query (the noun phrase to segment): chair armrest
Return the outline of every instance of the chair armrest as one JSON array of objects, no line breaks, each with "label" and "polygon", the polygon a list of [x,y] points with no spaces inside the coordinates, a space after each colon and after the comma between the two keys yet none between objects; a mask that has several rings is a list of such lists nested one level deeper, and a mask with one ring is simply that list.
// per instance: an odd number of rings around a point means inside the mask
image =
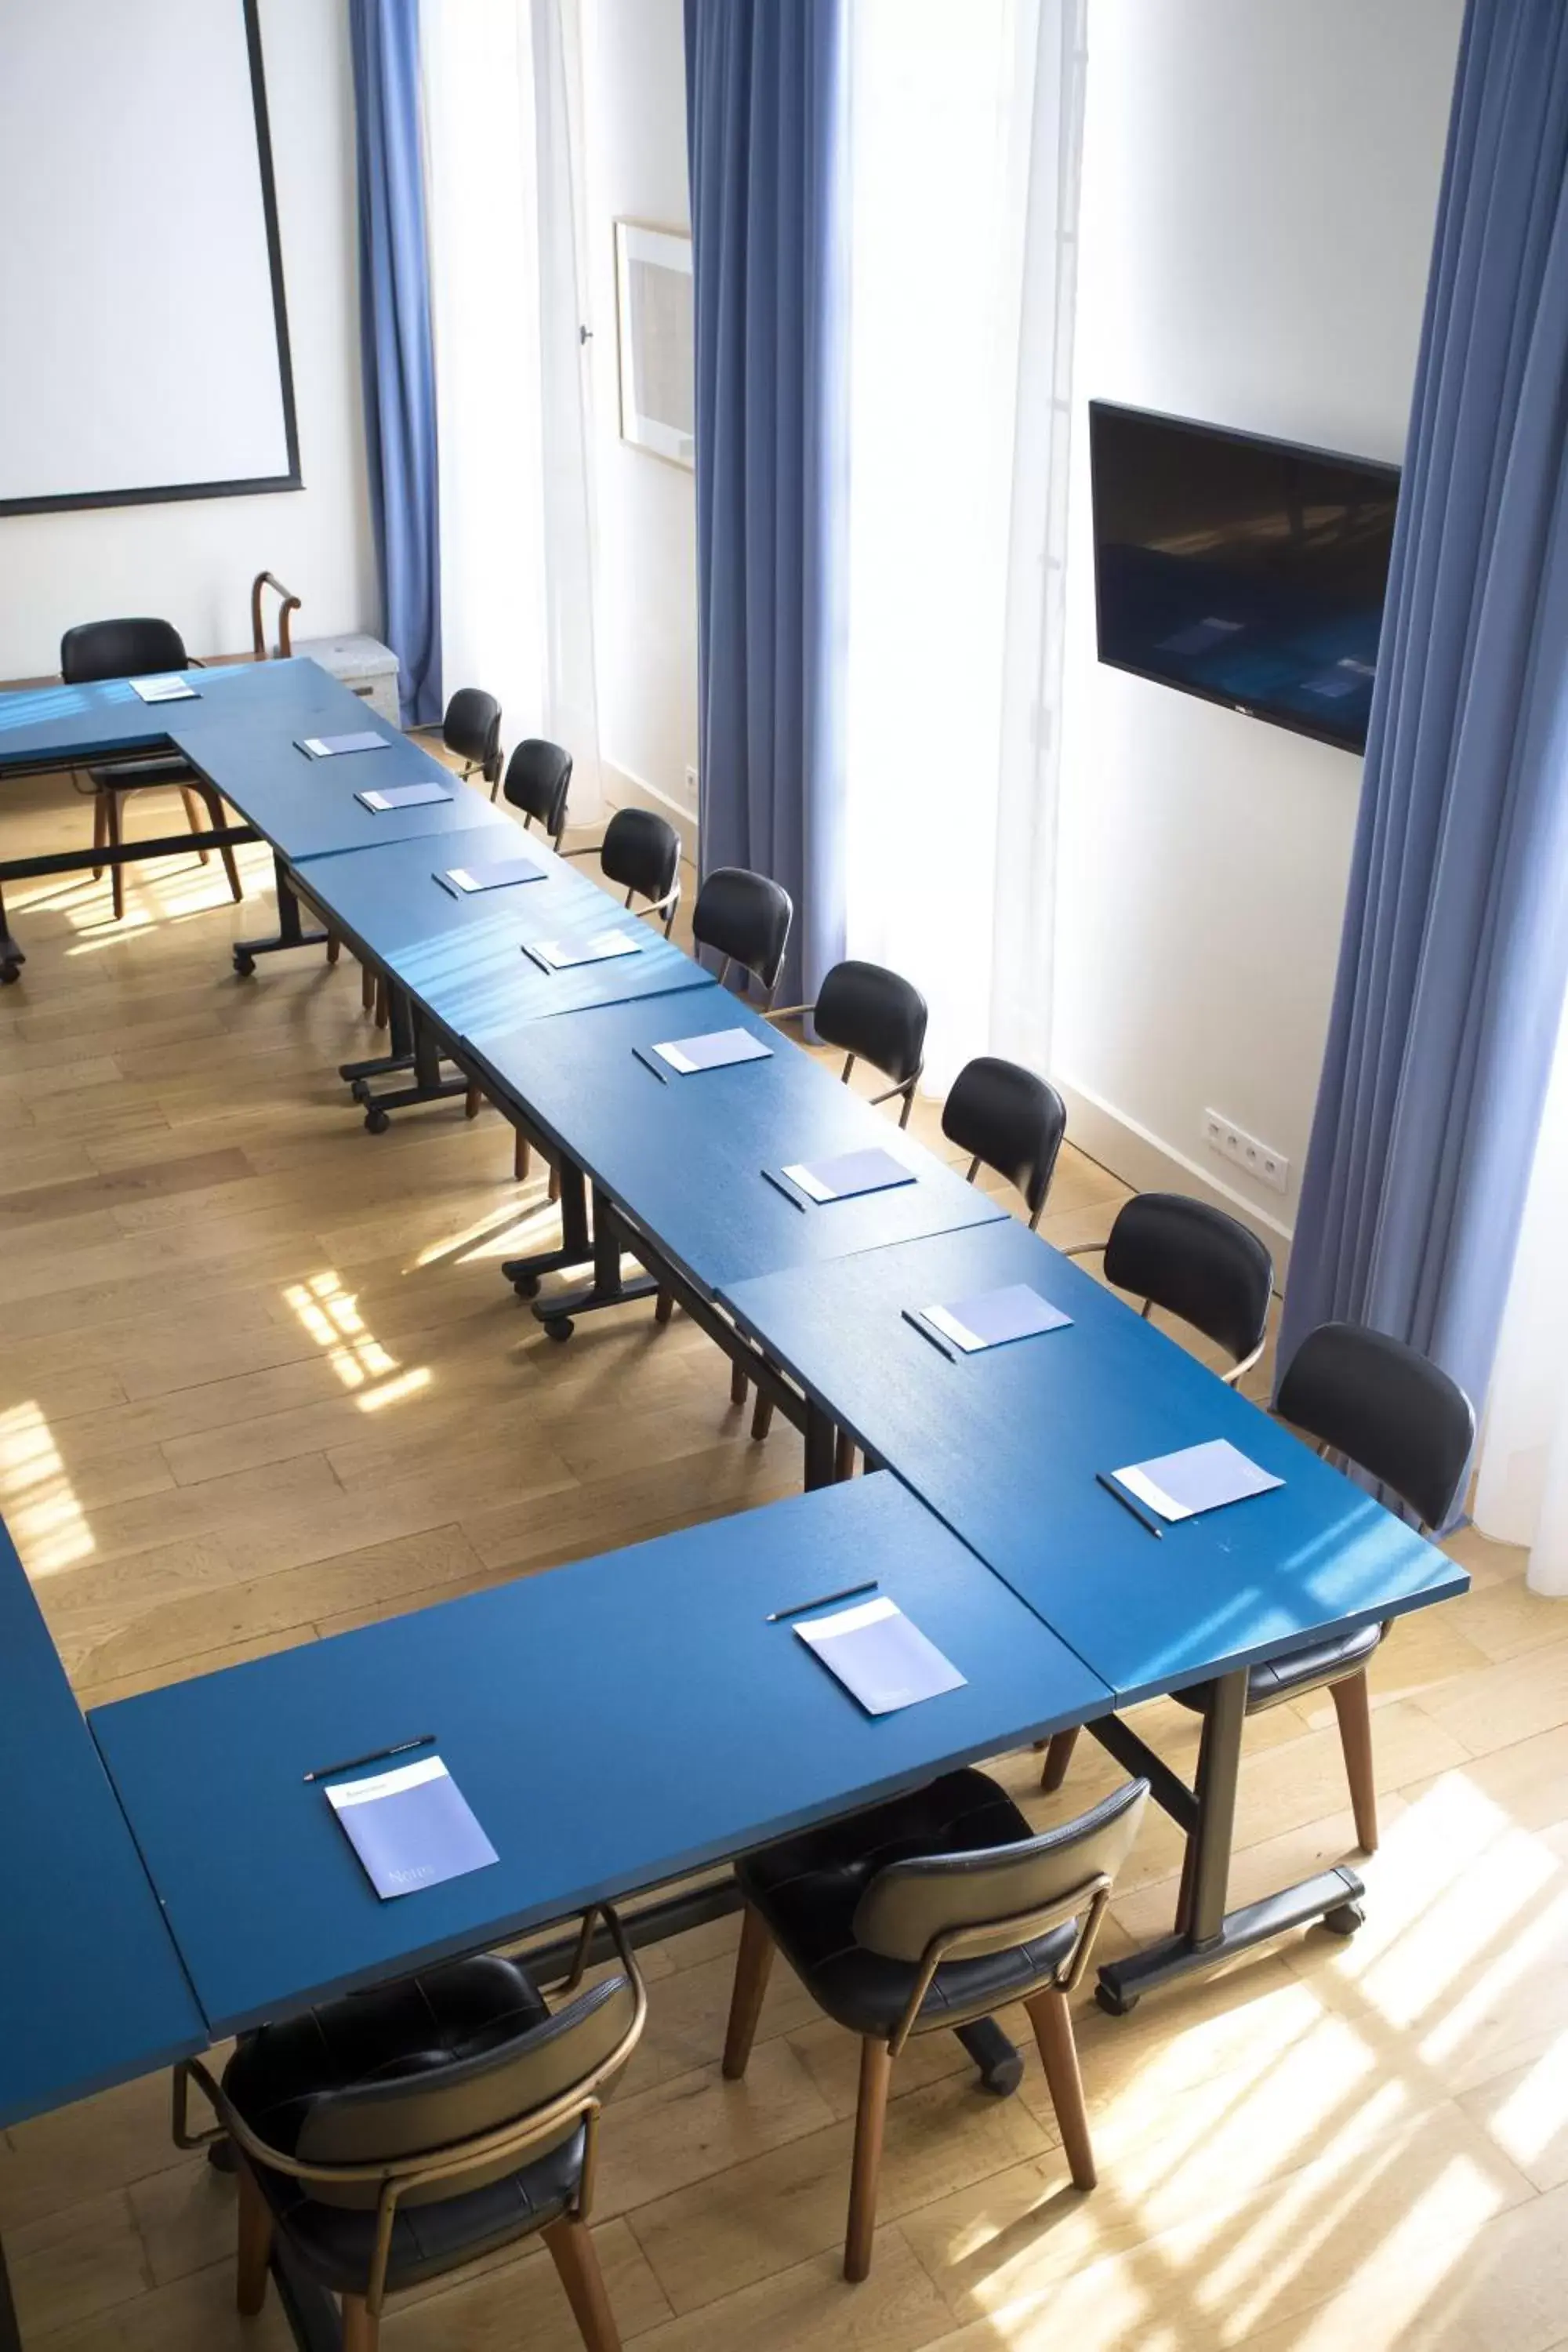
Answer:
[{"label": "chair armrest", "polygon": [[807,1016],[815,1012],[815,1003],[789,1006],[770,1008],[762,1015],[767,1022],[781,1022],[787,1019]]}]

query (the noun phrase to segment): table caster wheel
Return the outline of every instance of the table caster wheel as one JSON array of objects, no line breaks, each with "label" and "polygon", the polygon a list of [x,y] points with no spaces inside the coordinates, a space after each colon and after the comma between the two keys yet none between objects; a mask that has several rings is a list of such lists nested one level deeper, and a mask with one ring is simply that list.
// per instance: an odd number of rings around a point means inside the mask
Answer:
[{"label": "table caster wheel", "polygon": [[16,982],[20,976],[20,968],[16,962],[6,962],[0,965],[0,985],[8,986]]},{"label": "table caster wheel", "polygon": [[225,2136],[209,2143],[206,2154],[207,2164],[214,2170],[225,2175],[234,2175],[237,2169],[234,2144]]},{"label": "table caster wheel", "polygon": [[358,1104],[368,1107],[373,1099],[368,1082],[363,1078],[351,1081],[350,1088],[351,1097]]},{"label": "table caster wheel", "polygon": [[1023,2081],[1024,2064],[1022,2054],[1015,2049],[1009,2056],[977,2073],[978,2086],[985,2093],[998,2098],[1005,2098],[1016,2093]]},{"label": "table caster wheel", "polygon": [[570,1317],[557,1317],[544,1322],[543,1328],[548,1339],[563,1344],[572,1337],[574,1326]]},{"label": "table caster wheel", "polygon": [[1121,2017],[1130,2015],[1138,2005],[1141,1995],[1120,1993],[1101,1982],[1097,1984],[1094,1997],[1097,2005],[1105,2014]]},{"label": "table caster wheel", "polygon": [[366,1111],[364,1125],[366,1131],[372,1134],[380,1134],[387,1131],[390,1122],[388,1113],[383,1108],[373,1104]]},{"label": "table caster wheel", "polygon": [[242,980],[254,976],[256,965],[254,957],[242,949],[236,948],[233,956],[233,965],[235,975]]},{"label": "table caster wheel", "polygon": [[519,1297],[531,1300],[539,1295],[541,1286],[540,1278],[534,1275],[529,1274],[515,1277],[513,1281],[514,1291]]},{"label": "table caster wheel", "polygon": [[1350,1937],[1364,1924],[1364,1912],[1361,1903],[1352,1900],[1336,1906],[1323,1915],[1322,1925],[1330,1932],[1340,1937]]}]

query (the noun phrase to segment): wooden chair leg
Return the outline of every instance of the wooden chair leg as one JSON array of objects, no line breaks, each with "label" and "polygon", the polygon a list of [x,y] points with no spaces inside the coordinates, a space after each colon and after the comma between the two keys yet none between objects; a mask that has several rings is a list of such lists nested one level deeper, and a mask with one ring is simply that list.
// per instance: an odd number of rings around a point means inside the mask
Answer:
[{"label": "wooden chair leg", "polygon": [[379,2341],[379,2318],[371,2315],[364,2298],[345,2294],[342,2299],[342,2352],[376,2352]]},{"label": "wooden chair leg", "polygon": [[368,1013],[373,1011],[375,1000],[376,982],[373,972],[368,966],[361,966],[362,992],[362,1011]]},{"label": "wooden chair leg", "polygon": [[749,1388],[749,1382],[743,1364],[737,1360],[731,1364],[731,1401],[733,1405],[740,1406],[744,1404]]},{"label": "wooden chair leg", "polygon": [[342,943],[340,938],[334,933],[328,931],[325,948],[325,960],[329,967],[336,967],[340,962],[342,954]]},{"label": "wooden chair leg", "polygon": [[668,1325],[672,1317],[675,1302],[673,1294],[661,1290],[656,1297],[656,1323],[660,1326]]},{"label": "wooden chair leg", "polygon": [[772,1968],[774,1948],[771,1933],[760,1914],[749,1904],[744,1910],[721,2068],[724,2078],[738,2081],[745,2073]]},{"label": "wooden chair leg", "polygon": [[561,1196],[561,1171],[553,1162],[551,1166],[547,1189],[547,1200],[552,1204],[559,1202]]},{"label": "wooden chair leg", "polygon": [[515,1133],[514,1147],[514,1180],[519,1182],[526,1181],[531,1171],[531,1150],[528,1138],[520,1130]]},{"label": "wooden chair leg", "polygon": [[751,1435],[753,1441],[761,1442],[768,1436],[773,1414],[773,1402],[759,1391],[754,1405],[751,1429]]},{"label": "wooden chair leg", "polygon": [[[220,846],[220,856],[233,899],[237,904],[243,899],[243,887],[238,873],[233,847],[226,844]],[[215,830],[222,828],[226,821],[221,802],[216,793],[205,795],[208,817]]]},{"label": "wooden chair leg", "polygon": [[[106,818],[106,845],[116,847],[121,845],[121,795],[111,789],[105,794]],[[113,917],[117,921],[122,919],[124,910],[124,866],[115,862],[110,870]]]},{"label": "wooden chair leg", "polygon": [[836,1438],[834,1472],[835,1481],[841,1481],[852,1478],[855,1474],[858,1447],[848,1433],[840,1428]]},{"label": "wooden chair leg", "polygon": [[860,2074],[843,2274],[850,2282],[863,2281],[869,2272],[892,2057],[889,2044],[878,2037],[866,2037],[862,2042]]},{"label": "wooden chair leg", "polygon": [[1330,1686],[1335,1707],[1349,1781],[1359,1846],[1368,1853],[1377,1851],[1378,1822],[1368,1681],[1364,1671]]},{"label": "wooden chair leg", "polygon": [[[101,850],[107,839],[107,795],[100,790],[94,793],[94,820],[93,848],[95,853]],[[102,877],[103,867],[100,861],[92,867],[92,878],[97,881]]]},{"label": "wooden chair leg", "polygon": [[[195,790],[189,787],[181,787],[181,793],[190,831],[195,835],[202,831],[202,817],[201,805]],[[210,861],[210,853],[203,846],[198,851],[199,862],[205,866]]]},{"label": "wooden chair leg", "polygon": [[621,2339],[609,2303],[589,2228],[584,2221],[569,2215],[545,2227],[542,2233],[575,2318],[587,2352],[621,2352]]},{"label": "wooden chair leg", "polygon": [[1044,1790],[1056,1791],[1063,1785],[1079,1734],[1078,1727],[1053,1735],[1047,1747],[1046,1761],[1042,1770],[1041,1786]]},{"label": "wooden chair leg", "polygon": [[374,981],[374,1023],[376,1031],[385,1031],[389,1025],[390,1009],[389,993],[386,982],[379,976]]},{"label": "wooden chair leg", "polygon": [[1025,2005],[1031,2021],[1074,2185],[1084,2191],[1096,2186],[1097,2176],[1069,2011],[1066,1996],[1052,1988],[1034,1995]]},{"label": "wooden chair leg", "polygon": [[240,2158],[237,2165],[238,2198],[236,2305],[242,2316],[256,2316],[264,2306],[273,2230],[271,2212],[247,2165]]},{"label": "wooden chair leg", "polygon": [[464,1110],[466,1119],[472,1120],[478,1117],[485,1099],[482,1090],[478,1084],[469,1084],[465,1095]]}]

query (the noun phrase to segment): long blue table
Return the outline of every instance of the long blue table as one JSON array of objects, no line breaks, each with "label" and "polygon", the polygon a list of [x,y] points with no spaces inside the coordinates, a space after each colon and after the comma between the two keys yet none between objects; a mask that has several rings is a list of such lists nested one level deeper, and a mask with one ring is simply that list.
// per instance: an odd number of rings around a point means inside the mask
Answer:
[{"label": "long blue table", "polygon": [[[801,1496],[94,1710],[89,1718],[214,2032],[227,2032],[442,1957],[567,1918],[595,1902],[650,1887],[1101,1711],[1111,1696],[1099,1678],[892,1479],[873,1479]],[[428,1732],[500,1854],[498,1864],[400,1901],[378,1900],[309,1771]],[[969,1679],[963,1688],[888,1717],[869,1717],[771,1611],[786,1610],[874,1577]]]},{"label": "long blue table", "polygon": [[[1174,1934],[1163,1946],[1100,1970],[1109,2005],[1125,2009],[1145,1989],[1312,1918],[1352,1927],[1362,1884],[1342,1867],[1236,1913],[1226,1912],[1226,1883],[1248,1666],[1345,1628],[1382,1622],[1465,1591],[1468,1575],[1438,1550],[1016,1220],[727,1285],[722,1295],[739,1327],[799,1382],[819,1409],[935,1510],[1110,1685],[1119,1706],[1195,1685],[1212,1685],[1196,1794],[1174,1780],[1123,1725],[1103,1724],[1098,1735],[1130,1768],[1149,1772],[1157,1796],[1198,1841]],[[1224,1438],[1285,1481],[1283,1487],[1152,1534],[1097,1483],[1097,1475],[1209,1439]],[[969,1357],[940,1350],[906,1313],[1026,1283],[1073,1318],[1069,1327]]]},{"label": "long blue table", "polygon": [[0,1654],[5,1679],[0,1714],[0,1985],[5,2027],[0,2037],[0,2127],[196,2052],[208,2041],[205,2025],[146,1876],[132,1833],[73,1695],[13,1543],[0,1526]]}]

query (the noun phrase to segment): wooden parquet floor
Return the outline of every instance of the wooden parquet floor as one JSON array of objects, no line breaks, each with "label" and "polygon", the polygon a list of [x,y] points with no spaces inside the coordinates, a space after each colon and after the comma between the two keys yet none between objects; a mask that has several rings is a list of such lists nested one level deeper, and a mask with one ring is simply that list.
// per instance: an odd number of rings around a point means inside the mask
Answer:
[{"label": "wooden parquet floor", "polygon": [[[1568,1613],[1526,1593],[1518,1558],[1468,1536],[1455,1545],[1477,1580],[1470,1597],[1401,1626],[1373,1668],[1384,1833],[1359,1937],[1300,1936],[1113,2021],[1083,2006],[1079,2039],[1102,2182],[1088,2200],[1070,2192],[1037,2065],[1010,2102],[979,2095],[948,2037],[916,2044],[896,2075],[873,2276],[853,2291],[837,2278],[856,2069],[849,2040],[814,2012],[781,1967],[746,2083],[723,2085],[717,2066],[735,1929],[726,1922],[654,1950],[648,2035],[606,2118],[596,2238],[621,2328],[638,2352],[1186,2352],[1186,2347],[1543,2352],[1568,2345]],[[682,1318],[660,1333],[646,1306],[584,1324],[567,1349],[549,1345],[496,1275],[496,1261],[551,1222],[542,1183],[512,1184],[509,1130],[443,1106],[367,1139],[333,1072],[367,1045],[354,974],[304,956],[235,982],[226,943],[266,924],[268,859],[249,851],[244,908],[191,858],[133,872],[125,922],[110,921],[107,887],[77,877],[16,888],[12,908],[30,957],[22,985],[0,994],[0,1502],[83,1700],[128,1693],[773,1497],[799,1483],[799,1444],[786,1429],[752,1446],[718,1357]],[[288,2336],[275,2303],[254,2323],[232,2313],[233,2189],[168,2142],[166,2084],[150,2079],[0,2136],[0,2215],[27,2345],[56,2352],[279,2352]],[[1351,1851],[1352,1832],[1331,1706],[1283,1707],[1252,1726],[1238,1820],[1240,1897]],[[572,2352],[578,2340],[546,2258],[531,2250],[403,2301],[384,2326],[389,2352]],[[1119,1891],[1110,1940],[1142,1938],[1169,1921],[1179,1852],[1169,1824],[1152,1820]],[[1068,1149],[1044,1230],[1065,1244],[1102,1235],[1124,1189]],[[90,813],[59,783],[5,789],[6,847],[83,839]],[[1193,1719],[1168,1703],[1142,1710],[1146,1733],[1190,1769]],[[1079,1758],[1064,1801],[1088,1801],[1112,1770],[1097,1750]],[[1036,1774],[1025,1757],[995,1768],[1023,1795]]]}]

